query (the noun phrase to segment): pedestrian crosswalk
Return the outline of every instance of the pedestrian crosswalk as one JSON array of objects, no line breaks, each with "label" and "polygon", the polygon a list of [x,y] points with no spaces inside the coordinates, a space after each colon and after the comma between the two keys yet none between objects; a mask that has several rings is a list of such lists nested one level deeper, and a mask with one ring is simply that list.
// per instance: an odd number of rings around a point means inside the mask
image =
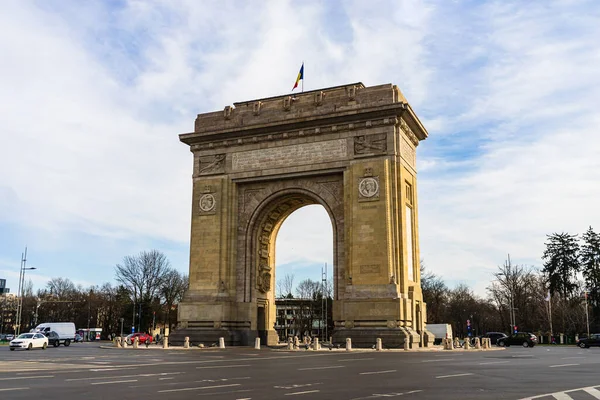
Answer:
[{"label": "pedestrian crosswalk", "polygon": [[596,399],[600,399],[600,385],[594,386],[585,387],[558,392],[544,394],[520,399],[521,400],[550,400],[554,399],[559,400],[583,400],[587,399],[591,400]]}]

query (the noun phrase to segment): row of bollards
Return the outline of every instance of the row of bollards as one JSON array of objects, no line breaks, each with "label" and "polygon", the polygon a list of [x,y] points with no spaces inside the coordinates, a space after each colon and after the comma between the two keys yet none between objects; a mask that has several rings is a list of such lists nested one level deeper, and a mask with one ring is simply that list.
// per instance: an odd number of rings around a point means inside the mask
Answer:
[{"label": "row of bollards", "polygon": [[[487,350],[491,349],[491,338],[475,338],[472,345],[468,339],[463,341],[462,348],[465,350],[469,350],[473,349],[478,350]],[[453,350],[461,347],[461,344],[458,338],[454,338],[454,340],[447,338],[443,339],[442,343],[444,350]]]}]

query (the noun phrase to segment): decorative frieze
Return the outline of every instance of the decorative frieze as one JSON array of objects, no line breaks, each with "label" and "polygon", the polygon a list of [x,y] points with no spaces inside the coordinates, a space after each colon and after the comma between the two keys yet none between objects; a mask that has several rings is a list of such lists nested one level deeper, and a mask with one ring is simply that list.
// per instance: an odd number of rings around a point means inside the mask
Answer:
[{"label": "decorative frieze", "polygon": [[385,133],[383,134],[367,135],[363,135],[354,137],[354,155],[379,154],[386,153],[387,149],[387,137]]},{"label": "decorative frieze", "polygon": [[414,168],[416,168],[416,152],[414,147],[409,141],[404,138],[403,138],[401,142],[401,156],[408,164]]},{"label": "decorative frieze", "polygon": [[224,167],[226,155],[224,154],[217,154],[213,156],[206,156],[198,158],[198,175],[202,175],[219,174],[224,173]]}]

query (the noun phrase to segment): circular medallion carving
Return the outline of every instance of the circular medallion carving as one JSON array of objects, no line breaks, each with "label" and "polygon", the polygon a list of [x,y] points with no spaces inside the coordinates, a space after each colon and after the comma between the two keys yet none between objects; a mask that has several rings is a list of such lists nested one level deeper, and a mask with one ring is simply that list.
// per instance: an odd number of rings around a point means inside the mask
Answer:
[{"label": "circular medallion carving", "polygon": [[379,190],[379,185],[377,181],[373,178],[368,177],[361,180],[359,184],[359,192],[362,196],[366,198],[370,198],[378,194]]},{"label": "circular medallion carving", "polygon": [[214,196],[211,194],[204,194],[200,199],[199,204],[200,210],[204,212],[209,212],[214,210],[216,205],[216,201]]}]

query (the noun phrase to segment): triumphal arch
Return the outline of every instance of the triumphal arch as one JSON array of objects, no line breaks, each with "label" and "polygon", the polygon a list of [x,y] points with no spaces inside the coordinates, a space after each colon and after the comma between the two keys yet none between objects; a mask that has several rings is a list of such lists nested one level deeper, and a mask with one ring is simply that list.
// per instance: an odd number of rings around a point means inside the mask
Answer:
[{"label": "triumphal arch", "polygon": [[420,286],[416,165],[416,148],[428,133],[399,89],[391,84],[365,87],[361,82],[295,94],[235,103],[221,111],[197,115],[193,132],[180,135],[180,140],[189,146],[194,156],[189,289],[178,309],[179,326],[172,336],[174,341],[188,335],[193,343],[215,342],[222,336],[228,344],[248,345],[260,336],[270,345],[278,342],[275,330],[275,240],[282,222],[295,210],[310,204],[321,204],[329,215],[333,229],[333,297],[334,343],[351,337],[355,346],[372,346],[379,337],[389,346],[426,345],[431,338],[425,329],[426,310]]}]

